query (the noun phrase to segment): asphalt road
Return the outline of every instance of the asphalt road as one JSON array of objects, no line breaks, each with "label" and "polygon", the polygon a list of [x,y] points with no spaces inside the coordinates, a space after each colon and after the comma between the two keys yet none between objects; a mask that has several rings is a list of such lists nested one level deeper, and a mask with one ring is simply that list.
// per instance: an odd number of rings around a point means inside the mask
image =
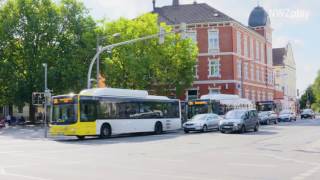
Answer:
[{"label": "asphalt road", "polygon": [[136,135],[128,137],[118,137],[105,140],[93,139],[82,141],[71,139],[41,139],[42,130],[35,128],[12,128],[0,130],[0,180],[45,180],[49,179],[56,180],[119,180],[188,180],[243,179],[248,180],[267,179],[291,180],[314,179],[320,179],[320,120],[300,120],[296,122],[262,127],[258,133],[251,132],[246,134],[220,134],[219,132],[183,134],[182,132],[169,133],[161,135]]}]

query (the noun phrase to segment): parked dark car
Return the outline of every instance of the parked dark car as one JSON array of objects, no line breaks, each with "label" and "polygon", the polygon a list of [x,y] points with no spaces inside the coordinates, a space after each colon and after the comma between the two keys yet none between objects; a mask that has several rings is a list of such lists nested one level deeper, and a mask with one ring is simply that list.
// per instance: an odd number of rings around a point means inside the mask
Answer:
[{"label": "parked dark car", "polygon": [[278,122],[278,115],[273,111],[261,111],[263,112],[259,112],[259,115],[258,113],[260,124],[268,125],[271,124],[277,124]]},{"label": "parked dark car", "polygon": [[313,110],[311,109],[304,109],[301,114],[301,119],[310,118],[311,119],[315,119],[315,114]]},{"label": "parked dark car", "polygon": [[249,130],[254,130],[255,132],[259,130],[259,119],[257,111],[252,109],[253,110],[242,109],[244,110],[234,110],[230,111],[225,115],[225,119],[223,119],[220,123],[220,131],[221,133],[230,132],[236,132],[243,133]]}]

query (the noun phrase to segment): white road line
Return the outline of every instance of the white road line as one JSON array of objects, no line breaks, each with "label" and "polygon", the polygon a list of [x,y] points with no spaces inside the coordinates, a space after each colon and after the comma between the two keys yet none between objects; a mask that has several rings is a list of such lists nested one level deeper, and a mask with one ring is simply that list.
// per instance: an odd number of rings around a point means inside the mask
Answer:
[{"label": "white road line", "polygon": [[0,154],[9,154],[20,153],[24,153],[24,151],[3,151],[5,152],[0,152]]},{"label": "white road line", "polygon": [[272,164],[257,164],[241,163],[230,163],[227,165],[232,166],[236,166],[251,167],[266,168],[275,168],[279,166]]},{"label": "white road line", "polygon": [[293,178],[291,179],[294,180],[302,180],[306,179],[310,177],[314,174],[320,170],[320,165],[317,166],[311,169],[307,170],[307,171],[300,174]]},{"label": "white road line", "polygon": [[33,176],[28,176],[19,174],[11,173],[6,172],[4,168],[1,168],[0,170],[0,174],[6,176],[11,176],[18,177],[26,179],[35,180],[50,180],[46,178],[37,177]]}]

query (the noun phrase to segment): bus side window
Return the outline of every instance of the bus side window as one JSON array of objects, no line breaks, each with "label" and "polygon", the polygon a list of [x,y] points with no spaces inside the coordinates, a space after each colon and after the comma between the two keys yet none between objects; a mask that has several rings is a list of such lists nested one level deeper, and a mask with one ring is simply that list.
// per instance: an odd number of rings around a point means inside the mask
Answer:
[{"label": "bus side window", "polygon": [[97,101],[91,100],[84,100],[80,102],[80,118],[81,122],[86,122],[95,121],[97,118]]}]

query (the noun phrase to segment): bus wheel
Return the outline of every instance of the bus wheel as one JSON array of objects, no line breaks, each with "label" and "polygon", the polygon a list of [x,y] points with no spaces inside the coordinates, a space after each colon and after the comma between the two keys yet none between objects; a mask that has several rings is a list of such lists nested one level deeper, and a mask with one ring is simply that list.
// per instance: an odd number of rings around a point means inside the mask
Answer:
[{"label": "bus wheel", "polygon": [[155,134],[162,134],[163,130],[162,123],[161,122],[157,122],[155,125]]},{"label": "bus wheel", "polygon": [[80,140],[84,140],[85,138],[85,136],[78,136],[76,137]]},{"label": "bus wheel", "polygon": [[101,128],[100,134],[100,138],[105,139],[110,137],[112,132],[110,131],[112,131],[110,125],[108,124],[103,124]]}]

